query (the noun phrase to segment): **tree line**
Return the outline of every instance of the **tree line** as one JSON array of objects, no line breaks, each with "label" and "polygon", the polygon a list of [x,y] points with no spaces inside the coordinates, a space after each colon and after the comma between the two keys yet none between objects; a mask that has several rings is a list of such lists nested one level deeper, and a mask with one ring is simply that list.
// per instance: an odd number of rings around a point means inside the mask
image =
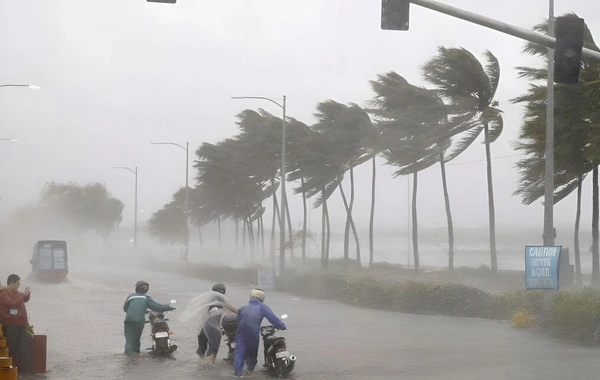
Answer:
[{"label": "tree line", "polygon": [[[360,267],[362,254],[354,221],[355,187],[354,168],[369,163],[372,168],[369,238],[369,264],[374,262],[374,233],[376,174],[376,159],[381,158],[395,169],[395,176],[412,176],[412,238],[415,270],[419,270],[418,199],[418,173],[439,164],[448,234],[448,270],[454,270],[454,236],[451,202],[447,184],[446,164],[458,157],[481,137],[485,146],[488,210],[490,269],[497,272],[494,192],[491,149],[503,130],[502,112],[495,97],[500,81],[500,64],[491,51],[484,51],[481,61],[467,49],[440,47],[436,55],[421,66],[422,84],[412,84],[395,71],[380,74],[369,82],[374,96],[362,106],[355,103],[343,104],[331,99],[318,103],[314,115],[317,121],[310,126],[292,117],[286,117],[287,180],[303,199],[303,231],[296,236],[302,241],[294,243],[290,217],[287,211],[288,248],[301,247],[301,258],[306,258],[307,216],[307,199],[314,198],[313,207],[321,209],[321,265],[327,269],[329,259],[330,229],[328,203],[334,201],[333,195],[338,192],[346,212],[344,235],[344,259],[350,259],[350,239],[354,239],[356,264]],[[255,110],[246,109],[237,115],[238,134],[215,144],[204,143],[197,149],[194,165],[197,175],[188,210],[184,210],[183,189],[175,194],[172,201],[154,214],[150,221],[151,234],[164,241],[175,243],[185,238],[185,214],[199,229],[210,222],[219,224],[226,219],[233,220],[249,241],[252,251],[264,245],[264,213],[269,204],[272,209],[271,234],[273,240],[280,207],[289,207],[279,201],[282,119],[261,109]],[[578,197],[574,235],[577,279],[581,283],[580,252],[578,238],[581,210],[581,186],[588,173],[592,172],[593,187],[592,244],[594,283],[600,281],[598,251],[598,167],[600,163],[597,145],[600,134],[597,124],[600,113],[600,64],[585,58],[578,85],[555,85],[555,203],[577,190]],[[521,177],[515,194],[521,197],[524,204],[532,204],[544,195],[544,160],[546,109],[546,69],[519,66],[519,76],[529,81],[528,91],[512,100],[514,104],[523,104],[525,111],[515,149],[525,156],[517,164]],[[523,48],[524,53],[546,59],[546,48],[530,43]],[[584,47],[598,50],[587,26]],[[548,21],[533,27],[536,31],[547,33]],[[350,189],[345,189],[341,181],[349,176]],[[284,252],[280,252],[280,260],[285,260]]]}]

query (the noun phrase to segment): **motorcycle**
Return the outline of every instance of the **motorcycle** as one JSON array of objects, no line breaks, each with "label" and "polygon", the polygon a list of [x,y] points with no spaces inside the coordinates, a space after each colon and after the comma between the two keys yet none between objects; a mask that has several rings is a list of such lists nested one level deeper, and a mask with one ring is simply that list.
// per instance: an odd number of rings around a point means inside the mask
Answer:
[{"label": "motorcycle", "polygon": [[[290,354],[287,350],[285,337],[275,336],[275,334],[279,329],[272,325],[267,326],[262,326],[260,332],[263,340],[264,350],[264,366],[278,376],[282,377],[290,373],[294,368],[296,360],[296,356]],[[287,318],[287,314],[281,316],[282,320]]]},{"label": "motorcycle", "polygon": [[233,356],[235,345],[235,335],[237,327],[237,313],[229,313],[222,316],[221,322],[221,333],[225,338],[225,342],[228,348],[228,356],[222,360],[229,362],[233,362]]},{"label": "motorcycle", "polygon": [[[148,321],[145,323],[150,323],[151,329],[152,347],[146,349],[151,354],[164,357],[168,357],[177,349],[177,345],[171,345],[170,337],[173,333],[170,329],[167,323],[169,319],[165,317],[166,312],[149,311]],[[177,302],[173,298],[170,302],[171,308]]]}]

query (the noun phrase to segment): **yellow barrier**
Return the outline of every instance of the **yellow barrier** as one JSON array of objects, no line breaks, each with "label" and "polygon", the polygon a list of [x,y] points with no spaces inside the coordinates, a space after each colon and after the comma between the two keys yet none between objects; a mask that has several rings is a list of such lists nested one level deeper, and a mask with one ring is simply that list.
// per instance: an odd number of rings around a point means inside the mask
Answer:
[{"label": "yellow barrier", "polygon": [[2,326],[0,323],[0,380],[17,380],[18,372],[17,368],[12,366],[12,359],[9,355],[9,351],[7,345],[6,339],[2,333]]}]

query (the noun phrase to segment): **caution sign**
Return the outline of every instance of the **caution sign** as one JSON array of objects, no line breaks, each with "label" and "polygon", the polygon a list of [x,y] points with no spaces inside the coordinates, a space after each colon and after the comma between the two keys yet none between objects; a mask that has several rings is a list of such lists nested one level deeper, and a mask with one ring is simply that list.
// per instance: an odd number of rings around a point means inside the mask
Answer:
[{"label": "caution sign", "polygon": [[526,289],[552,289],[557,290],[559,286],[559,262],[560,254],[562,250],[562,246],[525,246],[525,253],[526,287]]}]

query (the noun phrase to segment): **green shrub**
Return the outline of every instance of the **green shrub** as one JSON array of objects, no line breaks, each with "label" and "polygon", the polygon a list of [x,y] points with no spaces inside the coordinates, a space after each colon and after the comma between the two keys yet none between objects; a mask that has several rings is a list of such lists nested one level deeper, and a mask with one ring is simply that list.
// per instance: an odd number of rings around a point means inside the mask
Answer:
[{"label": "green shrub", "polygon": [[[385,282],[371,276],[354,272],[330,273],[321,273],[289,274],[275,278],[275,290],[305,297],[324,299],[333,299],[357,306],[419,314],[437,314],[441,315],[509,320],[518,327],[527,327],[536,324],[544,331],[555,336],[589,343],[600,321],[600,291],[589,288],[578,290],[563,290],[550,294],[542,290],[522,290],[493,294],[474,287],[460,284],[433,284],[413,282]],[[236,282],[250,284],[256,284],[258,267],[239,269],[221,266],[188,265],[183,270],[184,274],[217,282]],[[481,272],[486,270],[480,267]]]},{"label": "green shrub", "polygon": [[597,318],[600,314],[600,291],[587,288],[578,291],[564,292],[560,292],[556,295],[550,312],[550,316],[544,324],[550,331],[554,335],[586,343],[591,341],[595,330],[599,322]]}]

